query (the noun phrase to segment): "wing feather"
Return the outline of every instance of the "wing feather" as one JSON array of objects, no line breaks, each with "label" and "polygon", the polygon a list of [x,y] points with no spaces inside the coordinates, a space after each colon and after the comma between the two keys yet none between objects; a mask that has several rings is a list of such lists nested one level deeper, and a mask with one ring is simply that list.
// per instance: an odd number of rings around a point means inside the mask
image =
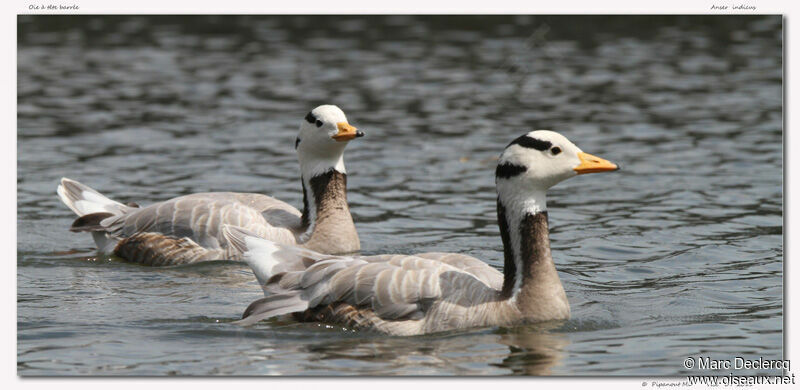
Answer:
[{"label": "wing feather", "polygon": [[296,293],[277,294],[262,298],[251,303],[245,311],[241,320],[235,321],[233,323],[245,326],[251,325],[261,320],[276,316],[298,312],[302,312],[308,308],[308,303],[300,298],[300,293]]},{"label": "wing feather", "polygon": [[[276,261],[275,270],[288,264],[287,271],[276,273],[266,281],[265,292],[282,298],[258,300],[249,318],[265,318],[276,313],[286,313],[293,308],[301,308],[305,313],[301,318],[313,320],[357,318],[360,309],[366,317],[376,316],[374,324],[422,319],[435,302],[461,305],[461,309],[471,304],[483,302],[492,293],[498,275],[502,286],[502,274],[479,260],[463,255],[436,253],[409,256],[401,255],[385,255],[356,257],[323,255],[289,245],[273,245],[281,249],[271,253],[271,261]],[[337,304],[348,308],[348,316],[337,316]],[[450,322],[449,315],[440,307],[437,316]]]},{"label": "wing feather", "polygon": [[[296,243],[295,229],[300,226],[300,212],[287,204],[276,199],[257,194],[215,193],[202,193],[183,196],[141,208],[130,208],[125,214],[112,216],[101,221],[99,227],[104,228],[109,236],[118,241],[143,233],[156,233],[175,238],[187,238],[203,248],[225,254],[227,258],[238,259],[241,252],[231,247],[222,233],[222,224],[238,226],[252,231],[262,238],[267,238],[280,243]],[[267,212],[278,222],[280,226],[272,226],[265,216]]]}]

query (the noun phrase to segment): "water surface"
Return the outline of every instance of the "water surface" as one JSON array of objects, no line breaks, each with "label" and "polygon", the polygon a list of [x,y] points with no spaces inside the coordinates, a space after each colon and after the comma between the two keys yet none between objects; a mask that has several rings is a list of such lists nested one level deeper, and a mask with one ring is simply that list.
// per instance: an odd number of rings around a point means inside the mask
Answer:
[{"label": "water surface", "polygon": [[[782,358],[783,321],[781,20],[780,16],[468,17],[290,17],[24,16],[19,18],[18,73],[18,166],[17,351],[19,375],[606,375],[674,375],[688,373],[681,364],[687,356]],[[585,151],[622,164],[622,172],[577,177],[552,188],[549,197],[552,251],[572,308],[572,319],[563,323],[515,328],[487,328],[416,337],[388,337],[316,324],[267,321],[247,329],[230,324],[261,291],[248,268],[232,262],[154,269],[96,257],[90,236],[67,232],[74,216],[54,195],[61,176],[77,179],[120,201],[144,204],[198,191],[266,192],[299,207],[302,198],[293,141],[304,114],[319,103],[337,103],[367,136],[352,142],[346,151],[350,203],[365,254],[449,251],[473,255],[500,269],[503,254],[495,214],[494,168],[497,156],[510,140],[534,128],[560,131]]]}]

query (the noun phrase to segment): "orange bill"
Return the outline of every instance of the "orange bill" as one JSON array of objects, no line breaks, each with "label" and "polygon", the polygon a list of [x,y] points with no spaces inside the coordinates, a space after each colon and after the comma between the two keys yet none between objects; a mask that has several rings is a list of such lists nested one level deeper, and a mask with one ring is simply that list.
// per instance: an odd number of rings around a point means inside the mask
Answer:
[{"label": "orange bill", "polygon": [[352,140],[353,139],[364,135],[365,134],[357,130],[357,128],[351,125],[346,122],[338,122],[337,125],[338,133],[332,137],[335,140],[340,142]]},{"label": "orange bill", "polygon": [[579,174],[603,172],[610,171],[614,171],[619,169],[618,165],[596,156],[579,151],[578,156],[580,160],[580,164],[573,170]]}]

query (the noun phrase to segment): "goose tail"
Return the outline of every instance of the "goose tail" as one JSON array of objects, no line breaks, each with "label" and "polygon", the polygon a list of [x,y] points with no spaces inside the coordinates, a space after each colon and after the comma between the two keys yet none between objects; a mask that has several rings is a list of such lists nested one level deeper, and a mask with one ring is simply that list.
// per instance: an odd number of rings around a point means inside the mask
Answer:
[{"label": "goose tail", "polygon": [[266,282],[276,273],[276,266],[280,264],[280,260],[276,255],[280,248],[278,244],[260,237],[255,233],[243,228],[225,224],[222,229],[223,235],[228,243],[239,251],[243,253],[243,258],[252,269],[261,286],[265,286]]},{"label": "goose tail", "polygon": [[108,254],[112,252],[119,239],[110,236],[107,231],[111,221],[123,218],[125,214],[138,207],[138,205],[126,205],[110,199],[91,188],[79,182],[66,178],[62,178],[56,192],[64,204],[79,216],[70,227],[70,231],[77,232],[91,232],[99,252]]},{"label": "goose tail", "polygon": [[[258,234],[243,228],[227,224],[222,227],[223,235],[227,242],[243,254],[243,258],[251,268],[263,289],[272,276],[280,273],[304,270],[318,261],[332,258],[332,256],[323,254],[295,245],[281,244],[262,238]],[[264,293],[270,293],[266,289]]]},{"label": "goose tail", "polygon": [[91,214],[106,213],[113,215],[118,215],[123,214],[133,208],[110,199],[91,188],[79,182],[66,178],[62,178],[60,184],[57,189],[57,193],[63,203],[80,217],[83,217]]}]

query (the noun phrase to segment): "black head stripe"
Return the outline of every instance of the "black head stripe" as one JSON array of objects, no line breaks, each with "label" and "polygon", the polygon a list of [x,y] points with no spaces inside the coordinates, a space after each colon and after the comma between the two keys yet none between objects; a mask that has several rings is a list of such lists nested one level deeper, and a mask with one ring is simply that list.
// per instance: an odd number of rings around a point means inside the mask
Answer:
[{"label": "black head stripe", "polygon": [[302,140],[298,137],[297,136],[295,143],[295,148],[296,150],[298,146],[301,141]]},{"label": "black head stripe", "polygon": [[313,124],[317,120],[315,116],[311,113],[313,112],[310,112],[306,115],[305,120],[308,122]]},{"label": "black head stripe", "polygon": [[496,172],[496,178],[508,178],[516,176],[526,171],[528,169],[524,166],[517,165],[510,163],[502,163],[497,165]]},{"label": "black head stripe", "polygon": [[547,141],[541,140],[527,136],[528,135],[524,135],[517,138],[510,143],[507,148],[515,144],[526,148],[530,148],[535,149],[541,151],[548,150],[552,146],[551,142]]}]

